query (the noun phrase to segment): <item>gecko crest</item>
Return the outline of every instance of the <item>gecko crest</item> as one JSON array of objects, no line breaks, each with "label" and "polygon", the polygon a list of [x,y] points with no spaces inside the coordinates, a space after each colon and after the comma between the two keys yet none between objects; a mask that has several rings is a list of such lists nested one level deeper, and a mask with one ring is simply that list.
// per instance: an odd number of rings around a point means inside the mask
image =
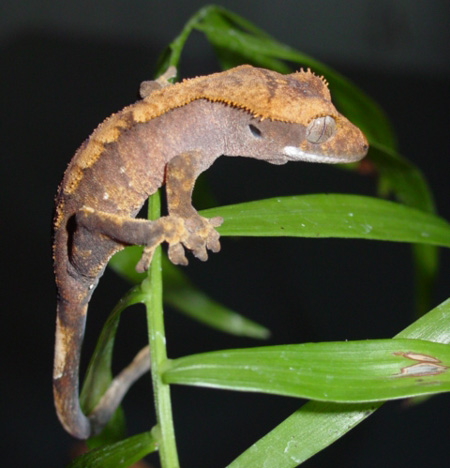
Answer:
[{"label": "gecko crest", "polygon": [[88,140],[77,152],[72,162],[67,181],[64,186],[64,191],[69,194],[75,191],[82,177],[83,170],[92,166],[104,150],[106,144],[116,141],[122,132],[137,123],[145,123],[169,111],[186,105],[196,100],[203,99],[213,102],[219,102],[249,112],[256,118],[289,123],[296,123],[307,126],[310,121],[322,115],[332,115],[336,120],[340,117],[330,99],[330,94],[325,80],[308,70],[302,70],[289,75],[283,75],[273,71],[253,67],[249,65],[243,65],[224,72],[183,80],[182,82],[155,90],[147,97],[110,116],[96,128]]},{"label": "gecko crest", "polygon": [[[197,178],[222,155],[233,157],[242,156],[279,164],[295,161],[346,163],[358,161],[367,154],[368,144],[362,132],[337,111],[332,103],[326,81],[307,70],[284,75],[268,70],[243,65],[224,72],[190,79],[170,86],[168,81],[177,72],[172,66],[157,81],[145,82],[140,89],[142,99],[112,115],[99,125],[74,154],[56,194],[53,230],[53,255],[55,279],[57,290],[57,311],[53,387],[56,410],[62,424],[73,436],[84,439],[99,433],[112,415],[131,384],[148,369],[149,363],[139,364],[139,359],[127,369],[127,380],[114,382],[89,414],[84,413],[79,403],[79,366],[89,301],[112,255],[128,245],[144,246],[142,256],[135,266],[138,273],[148,269],[155,249],[164,242],[168,245],[167,256],[174,265],[188,265],[186,250],[202,261],[208,260],[208,251],[217,253],[221,250],[219,228],[223,221],[221,216],[209,219],[201,216],[192,204],[192,194]],[[136,217],[150,195],[164,186],[166,192],[167,214],[151,221]]]}]

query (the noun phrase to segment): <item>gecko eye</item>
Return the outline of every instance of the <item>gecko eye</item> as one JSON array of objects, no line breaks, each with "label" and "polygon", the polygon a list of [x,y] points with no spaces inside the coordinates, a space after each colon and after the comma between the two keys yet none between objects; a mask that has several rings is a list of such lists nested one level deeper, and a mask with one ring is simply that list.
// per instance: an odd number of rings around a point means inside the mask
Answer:
[{"label": "gecko eye", "polygon": [[249,129],[252,135],[256,138],[261,138],[262,136],[262,132],[255,126],[251,124],[249,124]]},{"label": "gecko eye", "polygon": [[316,144],[322,143],[326,141],[334,135],[335,131],[335,119],[329,116],[321,117],[315,119],[310,122],[307,128],[306,135],[306,139],[310,142]]}]

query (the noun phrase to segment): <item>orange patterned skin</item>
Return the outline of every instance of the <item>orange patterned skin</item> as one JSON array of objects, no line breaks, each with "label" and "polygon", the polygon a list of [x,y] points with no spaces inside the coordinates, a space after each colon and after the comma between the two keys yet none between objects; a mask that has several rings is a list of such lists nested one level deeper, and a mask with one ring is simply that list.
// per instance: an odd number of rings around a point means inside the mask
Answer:
[{"label": "orange patterned skin", "polygon": [[[278,164],[294,161],[337,163],[358,161],[367,153],[368,145],[363,134],[334,108],[326,82],[308,70],[287,75],[243,65],[224,72],[195,78],[171,85],[164,78],[151,82],[145,82],[141,92],[144,98],[107,118],[80,147],[69,164],[56,195],[53,236],[54,269],[58,294],[55,354],[53,382],[55,403],[58,416],[65,429],[75,437],[86,438],[98,433],[115,408],[96,408],[89,416],[82,413],[78,398],[79,361],[88,303],[110,257],[125,246],[135,244],[144,246],[144,253],[137,267],[138,271],[147,270],[154,248],[163,242],[167,242],[169,259],[176,264],[187,264],[185,249],[190,250],[198,259],[207,260],[207,249],[217,253],[220,249],[219,236],[215,228],[223,222],[220,218],[206,219],[199,216],[191,203],[192,191],[197,177],[221,155],[250,157]],[[152,222],[134,218],[148,197],[164,184],[167,193],[168,215]]]}]

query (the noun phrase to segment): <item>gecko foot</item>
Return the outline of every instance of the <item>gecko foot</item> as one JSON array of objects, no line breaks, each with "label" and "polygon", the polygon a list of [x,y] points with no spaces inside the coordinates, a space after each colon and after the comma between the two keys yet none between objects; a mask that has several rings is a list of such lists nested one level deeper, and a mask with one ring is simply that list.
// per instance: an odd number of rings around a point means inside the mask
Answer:
[{"label": "gecko foot", "polygon": [[204,218],[198,215],[194,215],[184,220],[185,231],[177,242],[169,242],[169,248],[168,252],[169,258],[174,264],[187,265],[188,261],[185,255],[184,248],[191,250],[194,256],[202,261],[206,261],[208,258],[207,250],[214,252],[220,252],[219,233],[214,229],[222,224],[223,219],[219,217],[210,219]]},{"label": "gecko foot", "polygon": [[185,254],[185,248],[191,251],[195,257],[203,261],[208,259],[207,249],[213,252],[219,252],[221,248],[219,238],[221,237],[215,228],[221,225],[223,221],[222,217],[217,217],[209,219],[196,215],[185,218],[175,215],[169,215],[152,222],[152,226],[156,235],[151,236],[149,243],[145,246],[141,257],[135,268],[137,272],[142,273],[148,269],[152,259],[155,248],[164,241],[168,243],[168,256],[171,262],[178,265],[187,265],[188,261]]}]

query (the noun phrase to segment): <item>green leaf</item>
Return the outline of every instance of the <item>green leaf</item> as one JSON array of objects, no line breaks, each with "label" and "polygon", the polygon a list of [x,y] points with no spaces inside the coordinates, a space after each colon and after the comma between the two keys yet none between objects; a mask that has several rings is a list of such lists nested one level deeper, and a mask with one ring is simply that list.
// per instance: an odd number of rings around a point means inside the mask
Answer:
[{"label": "green leaf", "polygon": [[151,433],[152,432],[144,432],[121,441],[102,447],[92,450],[74,459],[68,466],[68,468],[125,468],[130,466],[144,457],[148,454],[157,450],[156,442]]},{"label": "green leaf", "polygon": [[333,194],[312,195],[281,197],[232,205],[201,211],[201,215],[207,217],[222,216],[225,223],[218,229],[222,236],[287,236],[320,238],[331,237],[355,238],[420,243],[450,247],[450,225],[443,219],[431,214],[396,203],[364,196]]},{"label": "green leaf", "polygon": [[267,466],[273,468],[295,468],[305,461],[337,440],[354,427],[378,407],[380,403],[364,404],[344,404],[310,401],[267,434],[256,442],[229,464],[227,468],[249,468]]},{"label": "green leaf", "polygon": [[428,186],[422,174],[414,165],[394,151],[386,147],[379,144],[372,144],[370,148],[369,157],[370,161],[374,163],[382,179],[386,182],[388,187],[392,187],[395,192],[397,198],[403,203],[412,207],[429,212],[434,212],[434,203]]},{"label": "green leaf", "polygon": [[333,99],[342,112],[364,131],[370,142],[378,142],[391,148],[395,148],[395,141],[390,124],[380,107],[369,97],[347,79],[329,67],[310,57],[278,41],[243,18],[219,6],[211,5],[201,9],[190,18],[181,32],[162,53],[157,66],[158,74],[162,73],[171,65],[178,65],[183,47],[193,29],[203,32],[214,48],[218,53],[223,65],[229,67],[244,63],[249,63],[278,71],[282,73],[288,73],[291,69],[281,60],[286,60],[304,66],[310,67],[317,73],[324,75],[330,84],[333,95]]},{"label": "green leaf", "polygon": [[450,346],[426,341],[398,339],[326,343],[313,343],[227,350],[187,356],[171,361],[164,373],[164,380],[168,383],[267,393],[325,401],[342,402],[362,402],[377,401],[450,391]]},{"label": "green leaf", "polygon": [[[435,210],[432,195],[424,178],[420,171],[407,160],[388,148],[373,144],[369,153],[369,158],[375,165],[380,177],[379,182],[386,196],[390,190],[394,192],[398,200],[407,205],[431,213]],[[428,245],[415,245],[413,249],[415,272],[415,291],[418,316],[423,315],[430,305],[431,293],[438,266],[438,252],[435,247]]]},{"label": "green leaf", "polygon": [[[284,60],[312,68],[317,73],[324,75],[330,84],[333,100],[340,111],[364,132],[370,143],[371,147],[368,158],[372,159],[380,175],[380,186],[391,189],[402,203],[432,212],[432,200],[430,191],[421,173],[410,163],[405,160],[399,165],[401,158],[395,151],[396,143],[390,123],[377,103],[339,73],[316,60],[278,41],[240,16],[219,6],[211,5],[203,8],[191,17],[180,34],[168,47],[161,57],[159,71],[163,72],[170,64],[177,65],[184,45],[192,30],[196,29],[204,33],[216,52],[223,68],[229,68],[243,63],[247,63],[272,69],[282,73],[289,73],[292,69],[285,64]],[[422,315],[429,307],[432,286],[437,272],[437,250],[430,246],[414,246],[417,313]]]},{"label": "green leaf", "polygon": [[206,17],[215,11],[217,7],[213,5],[208,5],[197,11],[187,22],[180,33],[164,50],[158,59],[156,76],[162,74],[171,65],[178,67],[182,51],[186,41],[194,28],[200,22]]},{"label": "green leaf", "polygon": [[146,278],[146,273],[137,273],[135,267],[142,255],[143,247],[134,245],[136,246],[129,246],[115,254],[109,261],[108,265],[113,271],[131,284],[138,285]]},{"label": "green leaf", "polygon": [[[270,335],[270,331],[261,325],[244,317],[210,298],[200,290],[194,286],[180,270],[163,257],[164,302],[185,315],[216,330],[234,335],[243,336],[260,339],[267,339]],[[114,271],[132,283],[139,283],[146,275],[136,273],[135,266],[142,254],[142,247],[131,246],[118,253],[111,259],[110,264]]]},{"label": "green leaf", "polygon": [[[228,468],[251,468],[255,466],[269,466],[275,468],[294,468],[331,444],[373,413],[383,403],[363,404],[339,404],[311,401],[304,405],[249,448],[230,464]],[[421,339],[441,343],[450,343],[450,298],[398,334],[396,338]]]},{"label": "green leaf", "polygon": [[330,84],[333,100],[342,113],[363,130],[370,142],[378,142],[391,148],[395,148],[395,141],[390,124],[380,107],[370,98],[348,80],[332,69],[307,55],[279,42],[250,23],[237,15],[220,7],[212,8],[194,25],[195,29],[202,31],[216,50],[227,51],[227,65],[234,66],[240,63],[249,63],[273,69],[282,73],[287,73],[291,70],[280,60],[285,60],[311,68],[317,73],[324,75]]},{"label": "green leaf", "polygon": [[[289,73],[289,69],[280,59],[286,60],[310,67],[317,73],[324,75],[329,82],[334,102],[341,112],[363,131],[369,140],[371,147],[368,158],[373,161],[377,170],[380,174],[380,184],[387,183],[400,201],[413,207],[433,212],[433,203],[430,191],[423,176],[418,169],[395,152],[396,142],[389,122],[384,113],[376,103],[348,80],[331,68],[275,40],[243,18],[222,8],[210,9],[197,27],[205,33],[217,52],[223,66],[229,67],[248,62],[284,73]],[[437,271],[437,249],[430,246],[414,246],[413,250],[415,267],[416,299],[418,315],[422,315],[429,307],[432,287]]]},{"label": "green leaf", "polygon": [[163,275],[165,279],[164,301],[183,314],[208,326],[222,332],[239,336],[245,336],[260,339],[267,339],[270,335],[270,331],[261,325],[246,318],[210,298],[198,289],[193,286],[192,284],[181,271],[165,259],[163,271]]},{"label": "green leaf", "polygon": [[[230,22],[223,15],[211,12],[205,19],[194,27],[204,33],[214,49],[224,70],[245,63],[250,63],[254,65],[270,69],[275,70],[281,73],[288,73],[292,71],[290,67],[280,60],[269,55],[265,55],[266,49],[265,44],[270,42],[270,36],[261,36],[255,38],[248,34],[242,32],[237,25]],[[256,41],[256,46],[247,48],[246,42]]]},{"label": "green leaf", "polygon": [[132,305],[143,301],[143,297],[138,288],[132,288],[118,303],[114,308],[107,320],[103,328],[87,370],[80,398],[84,412],[88,413],[93,409],[104,392],[108,387],[112,379],[111,370],[112,354],[116,332],[122,311],[126,308]]},{"label": "green leaf", "polygon": [[[88,367],[84,380],[80,397],[80,402],[84,413],[89,414],[99,401],[102,396],[108,388],[113,378],[111,368],[112,358],[115,336],[119,322],[121,312],[126,308],[135,303],[142,302],[142,297],[138,288],[132,288],[116,305],[105,323],[90,361]],[[88,444],[91,448],[120,440],[125,434],[124,417],[120,408],[118,409],[100,434],[90,439]]]}]

